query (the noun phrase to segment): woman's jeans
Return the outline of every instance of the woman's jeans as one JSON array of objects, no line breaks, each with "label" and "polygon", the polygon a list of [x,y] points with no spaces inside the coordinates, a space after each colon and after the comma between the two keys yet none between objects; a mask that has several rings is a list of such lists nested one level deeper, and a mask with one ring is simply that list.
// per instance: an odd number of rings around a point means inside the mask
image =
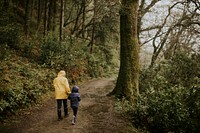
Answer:
[{"label": "woman's jeans", "polygon": [[61,117],[61,112],[62,104],[63,102],[64,112],[65,118],[68,114],[68,110],[67,99],[57,99],[57,110],[59,120]]}]

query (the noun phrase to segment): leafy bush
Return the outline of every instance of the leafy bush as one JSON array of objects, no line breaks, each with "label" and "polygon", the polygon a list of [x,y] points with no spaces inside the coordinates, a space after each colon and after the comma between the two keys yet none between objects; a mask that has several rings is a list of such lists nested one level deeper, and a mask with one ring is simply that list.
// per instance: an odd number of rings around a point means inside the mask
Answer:
[{"label": "leafy bush", "polygon": [[54,62],[53,62],[57,56],[59,56],[60,53],[62,49],[62,44],[61,46],[56,38],[49,37],[48,39],[44,40],[44,41],[41,47],[41,53],[39,59],[41,64],[44,64],[48,66],[53,66],[54,64]]},{"label": "leafy bush", "polygon": [[200,55],[199,53],[195,53],[190,56],[188,56],[185,54],[181,52],[179,53],[177,53],[171,60],[167,60],[162,62],[153,68],[144,70],[141,71],[140,76],[140,88],[141,92],[145,91],[145,89],[152,87],[158,90],[167,88],[171,86],[182,85],[182,86],[190,88],[194,86],[194,85],[197,81],[197,78],[199,78],[200,72],[200,64],[199,59],[200,61]]},{"label": "leafy bush", "polygon": [[88,74],[86,70],[87,62],[88,64],[86,57],[87,52],[85,52],[87,49],[86,45],[83,44],[84,42],[75,38],[71,39],[66,39],[66,41],[61,43],[56,39],[51,37],[49,37],[42,45],[41,49],[40,62],[42,64],[45,66],[52,68],[53,68],[59,71],[60,69],[66,70],[67,76],[70,79],[74,81],[78,81],[82,79],[82,77]]},{"label": "leafy bush", "polygon": [[163,74],[164,76],[171,85],[181,84],[185,87],[192,87],[195,82],[195,78],[199,76],[200,72],[200,61],[199,63],[200,58],[200,54],[192,54],[191,56],[187,56],[187,55],[181,52],[179,53],[178,53],[169,61],[168,62],[168,68],[166,69],[165,70]]},{"label": "leafy bush", "polygon": [[200,88],[185,89],[185,88],[180,86],[178,87],[173,87],[159,91],[155,91],[154,89],[151,89],[142,94],[139,98],[137,104],[132,105],[127,101],[125,101],[118,103],[118,109],[120,109],[131,121],[137,128],[140,128],[149,131],[153,133],[161,133],[176,132],[189,133],[187,132],[193,133],[200,132],[200,128],[199,130],[200,125],[199,121],[200,117]]},{"label": "leafy bush", "polygon": [[6,44],[0,44],[1,47],[0,52],[0,60],[1,60],[5,59],[6,55],[7,57],[9,53],[8,49],[8,45]]},{"label": "leafy bush", "polygon": [[181,126],[180,122],[184,123],[187,119],[188,117],[187,110],[182,102],[183,98],[182,93],[178,92],[182,89],[177,89],[177,91],[172,90],[175,88],[171,88],[167,90],[163,90],[159,92],[153,91],[151,90],[145,94],[145,98],[144,99],[142,95],[141,98],[135,109],[137,109],[136,110],[132,112],[132,118],[134,124],[134,116],[136,116],[139,121],[137,122],[142,122],[147,129],[153,132],[166,132],[180,130],[178,127]]},{"label": "leafy bush", "polygon": [[10,88],[0,89],[1,98],[0,105],[0,116],[3,116],[10,112],[14,112],[18,109],[24,107],[29,106],[32,104],[30,103],[35,103],[40,96],[48,91],[49,91],[49,86],[43,85],[41,85],[37,83],[39,81],[29,81],[29,83],[22,86],[16,86],[19,88]]},{"label": "leafy bush", "polygon": [[200,72],[200,54],[196,53],[189,56],[183,53],[178,53],[170,60],[164,61],[153,68],[141,71],[140,81],[140,85],[141,93],[136,104],[127,106],[127,102],[121,102],[120,106],[125,115],[128,116],[134,125],[145,130],[149,131],[153,133],[159,133],[178,132],[186,133],[188,132],[193,133],[200,132],[200,124],[198,121],[200,118],[200,80],[199,76]]},{"label": "leafy bush", "polygon": [[16,56],[8,56],[0,65],[0,82],[1,86],[0,91],[0,120],[7,116],[7,114],[13,113],[20,108],[23,108],[29,106],[33,103],[37,102],[40,97],[41,96],[49,91],[52,91],[53,89],[52,85],[52,81],[55,76],[54,72],[47,69],[42,68],[36,64],[32,64],[25,62],[28,61],[24,58],[23,58]]},{"label": "leafy bush", "polygon": [[31,99],[28,99],[27,94],[27,92],[22,89],[18,88],[14,88],[16,89],[4,89],[2,93],[3,93],[3,97],[1,97],[0,106],[0,113],[2,116],[8,113],[9,112],[14,112],[18,107],[22,107],[26,105],[30,104]]}]

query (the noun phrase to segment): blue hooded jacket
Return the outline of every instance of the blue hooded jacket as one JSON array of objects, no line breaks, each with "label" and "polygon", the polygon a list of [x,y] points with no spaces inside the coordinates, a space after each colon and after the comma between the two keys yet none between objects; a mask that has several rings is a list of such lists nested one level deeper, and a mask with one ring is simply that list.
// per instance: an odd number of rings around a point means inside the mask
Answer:
[{"label": "blue hooded jacket", "polygon": [[68,98],[70,101],[71,107],[73,108],[74,107],[78,107],[79,105],[79,103],[80,99],[81,101],[80,96],[78,92],[79,88],[77,86],[73,86],[71,93],[72,91],[71,95],[70,93]]}]

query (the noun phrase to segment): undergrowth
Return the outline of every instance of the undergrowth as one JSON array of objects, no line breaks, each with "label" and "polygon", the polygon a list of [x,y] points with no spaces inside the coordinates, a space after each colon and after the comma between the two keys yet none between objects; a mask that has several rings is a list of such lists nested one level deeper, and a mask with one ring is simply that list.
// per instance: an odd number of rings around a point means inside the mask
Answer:
[{"label": "undergrowth", "polygon": [[200,132],[200,126],[199,121],[200,117],[200,79],[199,75],[200,71],[199,53],[188,56],[183,53],[179,53],[171,59],[160,64],[151,69],[143,70],[140,77],[140,94],[138,98],[137,103],[130,103],[125,100],[119,101],[117,104],[117,109],[123,113],[132,123],[135,126],[139,129],[153,133],[167,133],[171,132],[178,133],[195,133]]},{"label": "undergrowth", "polygon": [[0,67],[0,82],[1,86],[0,91],[0,119],[2,119],[4,115],[5,116],[10,113],[14,113],[17,109],[24,107],[31,106],[31,102],[32,103],[36,102],[39,97],[45,93],[53,90],[52,85],[52,81],[53,79],[56,75],[54,71],[49,71],[49,69],[43,68],[36,64],[30,63],[29,63],[27,59],[16,55],[12,51],[8,57],[4,58],[4,61],[1,62]]}]

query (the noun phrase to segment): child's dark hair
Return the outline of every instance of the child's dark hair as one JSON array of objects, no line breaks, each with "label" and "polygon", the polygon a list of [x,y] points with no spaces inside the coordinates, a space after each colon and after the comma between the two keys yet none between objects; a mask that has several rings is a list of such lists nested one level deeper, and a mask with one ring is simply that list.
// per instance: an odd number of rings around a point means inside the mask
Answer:
[{"label": "child's dark hair", "polygon": [[79,89],[79,87],[75,85],[74,87],[73,85],[72,92],[73,93],[78,93]]}]

